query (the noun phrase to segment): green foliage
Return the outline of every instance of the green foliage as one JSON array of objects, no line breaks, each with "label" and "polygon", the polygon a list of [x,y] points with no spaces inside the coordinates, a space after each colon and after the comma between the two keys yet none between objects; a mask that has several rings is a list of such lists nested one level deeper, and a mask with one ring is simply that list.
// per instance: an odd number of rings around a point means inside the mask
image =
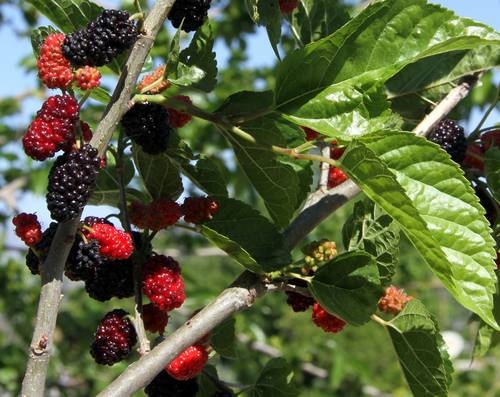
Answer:
[{"label": "green foliage", "polygon": [[339,316],[350,324],[360,326],[367,322],[372,314],[376,311],[377,303],[381,295],[380,278],[376,262],[371,255],[361,250],[340,255],[319,268],[312,280],[309,289],[316,300],[328,311]]},{"label": "green foliage", "polygon": [[407,381],[412,391],[415,396],[447,396],[448,387],[451,382],[452,365],[444,348],[436,321],[420,301],[412,299],[398,316],[386,324],[390,336]]},{"label": "green foliage", "polygon": [[272,395],[279,397],[292,397],[297,396],[301,393],[296,388],[292,381],[293,375],[293,371],[283,358],[274,358],[269,361],[262,370],[255,384],[250,389],[248,393],[249,397],[260,397]]},{"label": "green foliage", "polygon": [[231,257],[250,270],[256,272],[269,272],[280,268],[290,263],[290,256],[283,246],[282,236],[271,222],[261,215],[251,207],[240,201],[233,199],[219,198],[220,211],[210,220],[205,222],[201,227],[201,233],[220,248],[227,252]]},{"label": "green foliage", "polygon": [[363,250],[371,254],[376,260],[380,276],[382,286],[389,284],[395,272],[395,269],[399,261],[399,229],[397,225],[390,216],[386,214],[377,206],[369,200],[357,202],[354,207],[353,214],[347,219],[342,231],[344,247],[348,251],[353,251],[358,249]]},{"label": "green foliage", "polygon": [[500,148],[496,147],[492,147],[486,151],[484,159],[485,165],[485,172],[489,188],[490,188],[492,193],[498,202],[500,202]]},{"label": "green foliage", "polygon": [[[388,214],[398,221],[403,230],[432,269],[459,302],[477,314],[493,327],[498,327],[491,313],[493,305],[492,294],[495,289],[495,276],[493,272],[493,243],[486,220],[470,185],[446,153],[436,145],[414,135],[407,133],[385,131],[379,134],[373,134],[350,145],[342,158],[342,166],[368,196],[383,208]],[[449,230],[455,230],[451,239]],[[411,151],[411,155],[404,154]]]}]

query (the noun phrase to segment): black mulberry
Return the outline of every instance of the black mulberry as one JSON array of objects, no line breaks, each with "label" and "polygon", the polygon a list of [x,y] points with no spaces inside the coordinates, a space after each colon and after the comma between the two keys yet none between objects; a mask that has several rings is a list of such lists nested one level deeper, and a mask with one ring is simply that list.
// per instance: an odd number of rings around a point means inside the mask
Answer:
[{"label": "black mulberry", "polygon": [[165,107],[158,104],[146,103],[136,103],[131,109],[126,112],[121,121],[123,127],[126,134],[131,140],[142,148],[144,152],[152,155],[160,153],[166,150],[170,134],[172,129],[169,123],[168,112]]},{"label": "black mulberry", "polygon": [[168,18],[176,29],[180,27],[182,22],[182,31],[188,32],[197,30],[204,22],[206,18],[211,4],[211,0],[176,0],[169,13]]},{"label": "black mulberry", "polygon": [[449,119],[446,119],[439,122],[435,128],[431,131],[427,137],[427,139],[439,145],[451,156],[452,160],[460,164],[464,159],[467,147],[467,142],[464,133],[464,129],[454,121]]},{"label": "black mulberry", "polygon": [[97,268],[102,266],[105,260],[101,255],[99,251],[100,247],[98,241],[92,240],[85,242],[81,237],[77,237],[73,245],[65,266],[65,275],[73,281],[86,280],[95,274]]},{"label": "black mulberry", "polygon": [[91,194],[94,187],[100,164],[97,150],[86,143],[79,151],[67,153],[57,158],[49,173],[49,177],[48,192],[46,197],[48,208],[53,219],[62,222],[75,218],[86,204]]},{"label": "black mulberry", "polygon": [[74,67],[91,66],[102,66],[108,63],[118,55],[131,47],[135,41],[138,35],[138,30],[134,21],[129,20],[129,15],[126,11],[116,10],[104,10],[100,16],[85,27],[73,33],[67,35],[62,45],[62,50],[64,55],[71,63]]},{"label": "black mulberry", "polygon": [[151,382],[144,390],[147,396],[152,397],[195,397],[198,391],[198,384],[196,378],[191,379],[184,381],[177,380],[169,375],[165,370],[162,370]]},{"label": "black mulberry", "polygon": [[137,343],[137,336],[133,324],[126,316],[128,313],[121,309],[116,309],[107,313],[100,323],[95,334],[95,339],[91,346],[90,352],[92,356],[98,364],[111,365],[124,359],[130,353],[132,348]]}]

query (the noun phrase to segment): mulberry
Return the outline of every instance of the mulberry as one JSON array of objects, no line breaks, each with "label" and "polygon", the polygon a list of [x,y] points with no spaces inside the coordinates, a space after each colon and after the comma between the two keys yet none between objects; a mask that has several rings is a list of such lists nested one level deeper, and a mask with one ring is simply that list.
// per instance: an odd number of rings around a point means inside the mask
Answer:
[{"label": "mulberry", "polygon": [[42,234],[41,240],[33,247],[29,249],[26,258],[26,262],[27,266],[32,274],[40,274],[40,267],[43,263],[47,256],[58,226],[57,222],[52,222],[49,226]]},{"label": "mulberry", "polygon": [[173,258],[161,255],[157,255],[149,258],[143,265],[143,279],[142,283],[143,293],[149,298],[151,302],[161,310],[170,311],[181,306],[184,302],[185,298],[185,292],[184,283],[180,273],[180,268],[178,263]]},{"label": "mulberry", "polygon": [[452,160],[458,163],[462,163],[463,159],[464,159],[467,147],[467,142],[464,133],[464,129],[454,121],[449,119],[444,119],[438,123],[436,127],[428,134],[427,139],[439,145],[451,156]]},{"label": "mulberry", "polygon": [[343,320],[329,313],[324,309],[316,302],[313,306],[312,315],[312,319],[314,324],[321,328],[326,332],[336,333],[341,331],[347,323]]},{"label": "mulberry", "polygon": [[169,363],[165,369],[172,377],[178,380],[185,381],[193,378],[200,373],[208,360],[208,353],[205,347],[199,344],[194,344],[182,352]]},{"label": "mulberry", "polygon": [[178,380],[169,375],[166,370],[162,370],[151,382],[144,390],[147,396],[152,397],[195,397],[199,388],[196,378],[194,378],[184,381]]},{"label": "mulberry", "polygon": [[385,289],[384,294],[380,299],[378,303],[378,307],[381,311],[395,315],[402,311],[407,302],[408,302],[414,298],[406,294],[403,290],[396,287],[391,285]]},{"label": "mulberry", "polygon": [[38,74],[41,81],[49,88],[57,88],[66,89],[71,85],[73,78],[73,72],[69,61],[63,55],[61,47],[66,35],[59,33],[54,33],[48,35],[44,40],[40,48],[39,56],[37,60]]},{"label": "mulberry", "polygon": [[46,197],[48,208],[53,219],[62,222],[75,218],[86,204],[93,190],[98,172],[100,163],[97,150],[86,143],[80,150],[62,155],[56,161],[53,165],[49,173],[49,177],[48,192]]},{"label": "mulberry", "polygon": [[197,30],[204,22],[208,15],[208,11],[211,4],[211,0],[176,0],[169,13],[168,18],[172,23],[175,28],[179,28],[182,22],[182,31],[188,32]]},{"label": "mulberry", "polygon": [[129,14],[125,11],[105,9],[95,20],[91,22],[85,27],[73,33],[67,35],[62,45],[62,51],[64,55],[71,63],[74,67],[91,66],[102,66],[108,63],[118,55],[131,47],[135,41],[138,35],[138,30],[134,21],[129,20]]},{"label": "mulberry", "polygon": [[42,235],[41,226],[37,218],[36,214],[21,213],[13,218],[12,222],[15,227],[15,232],[18,237],[20,237],[27,246],[32,246],[38,243],[42,239]]},{"label": "mulberry", "polygon": [[126,112],[121,121],[121,123],[127,136],[135,143],[139,145],[145,153],[152,154],[158,154],[166,150],[172,129],[169,123],[168,113],[165,107],[158,104],[146,103],[136,103],[131,109]]},{"label": "mulberry", "polygon": [[90,352],[95,361],[99,364],[107,365],[111,365],[124,359],[130,353],[132,348],[137,343],[137,338],[135,330],[131,321],[126,317],[128,313],[121,309],[116,309],[107,313],[100,323],[95,334],[95,338],[91,346]]},{"label": "mulberry", "polygon": [[181,207],[182,214],[184,215],[184,220],[187,222],[197,224],[201,223],[210,219],[218,212],[219,208],[218,202],[211,197],[207,196],[208,197],[186,197]]},{"label": "mulberry", "polygon": [[181,216],[181,206],[171,199],[162,198],[152,202],[148,205],[144,205],[138,202],[133,201],[129,207],[129,212],[131,223],[138,227],[138,228],[156,231],[166,228],[171,225],[175,224]]}]

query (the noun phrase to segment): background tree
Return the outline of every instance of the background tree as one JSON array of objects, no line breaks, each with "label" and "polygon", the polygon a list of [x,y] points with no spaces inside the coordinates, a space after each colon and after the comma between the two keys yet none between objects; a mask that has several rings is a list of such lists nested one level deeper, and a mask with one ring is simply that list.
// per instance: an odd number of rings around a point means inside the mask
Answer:
[{"label": "background tree", "polygon": [[[2,359],[0,382],[5,391],[17,395],[22,380],[26,395],[43,395],[43,388],[64,395],[141,395],[141,389],[182,350],[209,334],[210,362],[196,378],[199,396],[238,392],[266,395],[277,389],[284,395],[380,395],[389,394],[440,395],[470,395],[495,389],[494,364],[478,358],[482,371],[462,370],[458,364],[451,386],[451,365],[437,328],[466,331],[470,309],[478,331],[474,354],[481,357],[496,340],[494,242],[470,184],[475,187],[496,236],[498,205],[498,132],[484,123],[468,134],[468,154],[461,162],[463,173],[438,146],[403,130],[426,136],[443,116],[465,119],[473,106],[481,106],[486,115],[496,105],[498,92],[489,70],[498,64],[498,32],[421,1],[390,0],[359,9],[336,1],[306,1],[300,2],[252,1],[212,2],[209,19],[193,34],[186,35],[164,21],[173,1],[122,5],[139,21],[140,33],[131,50],[98,69],[103,75],[101,86],[88,91],[76,88],[76,81],[64,89],[83,103],[78,117],[95,131],[90,143],[107,157],[89,203],[106,207],[88,207],[85,215],[112,215],[110,219],[126,231],[145,229],[131,262],[139,269],[149,252],[145,240],[151,240],[155,253],[170,255],[181,263],[187,298],[181,308],[171,311],[165,338],[144,331],[141,319],[141,272],[137,270],[135,299],[113,299],[101,303],[88,297],[89,283],[66,281],[55,330],[52,334],[65,262],[80,218],[61,222],[41,271],[43,287],[37,316],[39,281],[23,264],[25,249],[15,254],[8,237],[2,272]],[[14,2],[25,15],[35,54],[24,62],[33,71],[47,35],[56,31],[69,35],[100,15],[101,8],[87,1]],[[4,168],[3,192],[11,207],[5,209],[6,231],[13,228],[9,218],[18,211],[33,212],[38,208],[16,208],[11,191],[45,193],[53,160],[32,161],[19,149],[29,121],[19,130],[2,123]],[[126,129],[116,125],[133,105],[147,102],[195,116],[191,122],[171,132],[166,151],[152,154],[127,139]],[[100,367],[87,352],[103,314],[119,307],[131,312],[143,357],[134,354],[110,367]],[[176,200],[211,195],[219,209],[200,222],[181,221],[159,232],[138,223],[161,213],[142,206],[154,199]],[[286,305],[287,291],[315,301],[349,324],[334,336],[313,325],[310,311],[296,314]],[[249,68],[247,44],[257,25],[264,25],[278,58],[273,68]],[[376,313],[378,301],[390,283],[405,287],[414,298],[398,316]],[[5,98],[0,105],[3,116],[20,113],[19,100],[37,94],[31,91],[18,98]],[[146,87],[136,88],[136,79],[162,63],[168,67]],[[219,39],[228,50],[228,64],[218,70],[213,44]],[[49,19],[52,27],[39,27],[36,9]],[[458,103],[481,78],[482,85],[465,102]],[[171,86],[158,94],[151,91],[166,78]],[[31,355],[25,375],[26,349],[31,341]],[[324,238],[337,246],[314,244]],[[35,332],[25,325],[36,317]],[[178,100],[178,95],[189,95],[191,103]],[[57,95],[41,86],[40,94]],[[170,126],[179,114],[170,112]],[[39,245],[30,251],[40,256]],[[250,311],[235,313],[252,304]],[[472,326],[468,341],[475,338]]]}]

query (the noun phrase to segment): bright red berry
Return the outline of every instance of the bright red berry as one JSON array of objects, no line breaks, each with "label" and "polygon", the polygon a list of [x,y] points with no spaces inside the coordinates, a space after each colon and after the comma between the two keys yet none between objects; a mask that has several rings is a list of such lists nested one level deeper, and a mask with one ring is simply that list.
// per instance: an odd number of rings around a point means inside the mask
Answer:
[{"label": "bright red berry", "polygon": [[333,188],[339,185],[348,179],[348,176],[339,168],[334,166],[330,166],[328,174],[327,187],[329,189]]},{"label": "bright red berry", "polygon": [[381,297],[378,303],[378,307],[381,311],[395,315],[402,311],[407,302],[413,299],[413,297],[406,294],[403,290],[396,287],[391,285],[385,289],[384,296]]},{"label": "bright red berry", "polygon": [[149,300],[161,310],[170,311],[181,306],[185,300],[185,288],[178,262],[168,256],[156,255],[149,258],[143,265],[143,277],[142,286],[143,292],[149,299]]},{"label": "bright red berry", "polygon": [[178,380],[187,380],[195,377],[201,372],[208,360],[208,353],[205,347],[199,344],[194,344],[182,352],[167,365],[165,369],[172,377]]},{"label": "bright red berry", "polygon": [[[178,110],[173,108],[167,108],[169,116],[169,123],[171,127],[176,128],[180,128],[187,124],[192,119],[191,115]],[[174,97],[174,98],[187,104],[191,104],[192,103],[191,99],[187,96],[179,95]]]},{"label": "bright red berry", "polygon": [[80,68],[75,71],[75,79],[77,87],[83,90],[89,90],[98,87],[100,84],[101,74],[97,68],[89,66],[85,66]]},{"label": "bright red berry", "polygon": [[303,126],[301,127],[304,131],[306,136],[306,140],[309,141],[317,139],[320,135],[318,132],[308,127]]},{"label": "bright red berry", "polygon": [[16,226],[15,231],[16,235],[22,239],[27,246],[33,246],[41,241],[42,235],[41,226],[35,214],[20,213],[12,219],[12,223]]},{"label": "bright red berry", "polygon": [[206,197],[186,197],[181,207],[182,214],[184,215],[184,220],[187,222],[197,224],[201,223],[210,219],[218,212],[219,208],[218,202],[214,199],[208,196]]},{"label": "bright red berry", "polygon": [[142,229],[147,229],[157,231],[168,227],[176,223],[182,215],[180,205],[174,201],[166,198],[162,198],[152,202],[148,205],[145,205],[138,202],[132,202],[129,207],[129,212],[131,223]]},{"label": "bright red berry", "polygon": [[63,89],[67,88],[71,85],[73,78],[73,72],[69,61],[63,56],[61,46],[64,40],[65,35],[61,33],[54,33],[48,35],[40,47],[39,57],[37,58],[38,75],[41,81],[49,88],[59,88]]},{"label": "bright red berry", "polygon": [[329,313],[324,309],[320,305],[317,301],[313,306],[312,313],[312,319],[315,324],[326,332],[336,333],[341,331],[347,323],[343,320]]},{"label": "bright red berry", "polygon": [[287,14],[292,12],[298,6],[299,2],[299,0],[279,0],[279,7],[282,14]]},{"label": "bright red berry", "polygon": [[107,313],[100,323],[95,334],[95,339],[91,346],[90,352],[92,356],[98,364],[111,365],[124,359],[131,351],[137,340],[136,332],[131,321],[126,317],[128,313],[121,309],[116,309]]},{"label": "bright red berry", "polygon": [[98,241],[100,245],[100,254],[111,259],[127,259],[132,253],[134,248],[130,234],[117,229],[112,225],[104,223],[98,223],[92,226],[92,231],[87,235],[88,239],[94,239]]},{"label": "bright red berry", "polygon": [[151,303],[142,306],[142,316],[144,323],[145,330],[155,333],[163,334],[168,323],[168,312],[165,310],[160,310],[158,307]]}]

